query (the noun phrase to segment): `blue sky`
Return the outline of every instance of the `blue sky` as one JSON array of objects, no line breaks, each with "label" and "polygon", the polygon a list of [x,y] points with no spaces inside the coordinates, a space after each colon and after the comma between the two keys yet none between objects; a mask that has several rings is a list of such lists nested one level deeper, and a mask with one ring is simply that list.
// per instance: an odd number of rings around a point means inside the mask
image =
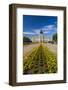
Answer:
[{"label": "blue sky", "polygon": [[39,35],[41,29],[43,31],[44,35],[46,35],[51,38],[54,33],[57,33],[57,17],[55,16],[37,16],[27,15],[23,15],[23,31],[24,35],[29,37],[33,36],[37,35],[35,36]]}]

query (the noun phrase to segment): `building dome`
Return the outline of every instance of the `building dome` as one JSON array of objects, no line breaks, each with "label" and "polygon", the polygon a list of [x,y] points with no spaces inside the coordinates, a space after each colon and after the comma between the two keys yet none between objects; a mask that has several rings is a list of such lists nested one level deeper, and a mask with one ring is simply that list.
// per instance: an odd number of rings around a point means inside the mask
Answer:
[{"label": "building dome", "polygon": [[43,31],[41,29],[40,34],[43,34]]},{"label": "building dome", "polygon": [[40,34],[40,42],[43,42],[44,40],[43,31],[41,29]]}]

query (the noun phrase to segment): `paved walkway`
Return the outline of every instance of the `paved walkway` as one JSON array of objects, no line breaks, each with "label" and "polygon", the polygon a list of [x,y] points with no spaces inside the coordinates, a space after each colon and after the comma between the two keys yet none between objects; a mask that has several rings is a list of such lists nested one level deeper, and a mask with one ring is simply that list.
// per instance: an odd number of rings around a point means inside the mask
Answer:
[{"label": "paved walkway", "polygon": [[[39,44],[40,43],[36,44],[24,45],[23,52],[24,56],[31,51],[31,50],[39,45]],[[49,48],[53,53],[57,54],[57,45],[55,44],[46,43],[45,46]]]},{"label": "paved walkway", "polygon": [[34,48],[38,46],[40,44],[32,44],[28,45],[24,45],[23,52],[24,56],[28,53]]},{"label": "paved walkway", "polygon": [[57,54],[57,45],[55,44],[46,43],[45,46],[47,46],[53,53]]}]

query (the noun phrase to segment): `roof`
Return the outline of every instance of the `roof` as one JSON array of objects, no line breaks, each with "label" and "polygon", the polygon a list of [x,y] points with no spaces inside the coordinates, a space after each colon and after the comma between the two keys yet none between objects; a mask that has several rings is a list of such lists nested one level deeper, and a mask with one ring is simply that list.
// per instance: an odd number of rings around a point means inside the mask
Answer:
[{"label": "roof", "polygon": [[43,31],[41,29],[40,34],[43,34]]}]

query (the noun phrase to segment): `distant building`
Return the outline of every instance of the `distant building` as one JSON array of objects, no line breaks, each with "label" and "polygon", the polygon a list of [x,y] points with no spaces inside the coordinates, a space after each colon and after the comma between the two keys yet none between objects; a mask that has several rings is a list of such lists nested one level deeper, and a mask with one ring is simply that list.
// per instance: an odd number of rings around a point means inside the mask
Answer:
[{"label": "distant building", "polygon": [[48,38],[48,36],[44,35],[43,31],[41,30],[39,34],[34,36],[33,35],[31,39],[33,43],[34,42],[47,42],[52,41],[52,38]]},{"label": "distant building", "polygon": [[40,38],[39,35],[34,35],[36,36],[32,36],[32,39],[31,37],[32,42],[40,42]]}]

